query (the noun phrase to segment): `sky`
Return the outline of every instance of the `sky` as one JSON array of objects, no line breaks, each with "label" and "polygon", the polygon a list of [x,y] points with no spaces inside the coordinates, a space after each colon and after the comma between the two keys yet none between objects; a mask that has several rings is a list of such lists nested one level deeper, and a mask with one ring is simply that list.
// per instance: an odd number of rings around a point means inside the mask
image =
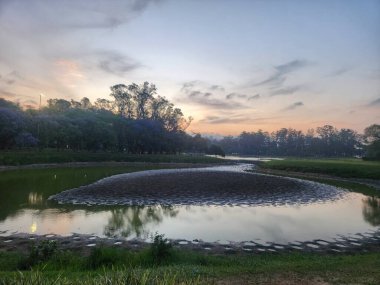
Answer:
[{"label": "sky", "polygon": [[380,122],[380,0],[374,0],[132,0],[0,0],[0,97],[19,103],[23,106],[38,108],[41,92],[43,106],[50,97],[79,100],[83,97],[111,99],[109,87],[115,84],[142,83],[146,81],[156,84],[159,95],[164,96],[181,109],[185,115],[195,117],[188,132],[208,134],[236,135],[243,131],[272,131],[285,127],[292,127],[303,131],[328,124],[341,128],[349,128],[362,132],[365,127]]}]

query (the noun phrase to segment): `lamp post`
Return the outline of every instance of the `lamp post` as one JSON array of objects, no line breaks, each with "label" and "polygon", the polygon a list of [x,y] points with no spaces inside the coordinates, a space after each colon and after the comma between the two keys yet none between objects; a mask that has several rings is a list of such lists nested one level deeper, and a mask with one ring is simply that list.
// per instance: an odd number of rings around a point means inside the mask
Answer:
[{"label": "lamp post", "polygon": [[[40,122],[38,118],[37,129],[37,137],[39,144],[40,142]],[[39,96],[39,111],[41,111],[42,96],[44,96],[43,93],[40,93]]]},{"label": "lamp post", "polygon": [[40,93],[40,97],[39,106],[39,110],[41,110],[41,108],[42,96],[44,96],[43,93]]}]

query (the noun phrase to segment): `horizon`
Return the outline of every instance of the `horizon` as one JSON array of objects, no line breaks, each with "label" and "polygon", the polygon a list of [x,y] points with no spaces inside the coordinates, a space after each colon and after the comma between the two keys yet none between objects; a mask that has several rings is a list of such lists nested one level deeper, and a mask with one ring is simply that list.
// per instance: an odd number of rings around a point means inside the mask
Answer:
[{"label": "horizon", "polygon": [[184,115],[196,118],[187,131],[210,135],[237,135],[244,131],[252,132],[260,129],[270,132],[286,127],[304,131],[325,125],[356,130],[361,134],[367,126],[380,122],[380,2],[375,0],[361,1],[320,1],[316,2],[290,1],[187,1],[159,0],[121,1],[74,1],[0,1],[0,38],[3,44],[0,56],[0,96],[23,106],[38,108],[41,92],[45,95],[44,100],[58,98],[78,100],[87,96],[92,102],[98,98],[109,98],[109,86],[120,83],[129,84],[133,82],[139,84],[145,81],[156,84],[159,95],[164,96],[182,110]]}]

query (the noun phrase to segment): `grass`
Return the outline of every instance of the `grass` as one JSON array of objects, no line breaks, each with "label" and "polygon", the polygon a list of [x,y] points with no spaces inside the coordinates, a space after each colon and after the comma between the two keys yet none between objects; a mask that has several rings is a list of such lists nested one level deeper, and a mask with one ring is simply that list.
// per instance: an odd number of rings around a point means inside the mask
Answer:
[{"label": "grass", "polygon": [[380,279],[380,253],[369,253],[350,255],[333,255],[288,253],[278,254],[244,255],[234,255],[220,256],[175,249],[170,249],[171,254],[165,257],[165,263],[157,263],[150,248],[135,253],[126,249],[108,248],[94,248],[90,255],[86,256],[70,251],[58,251],[48,259],[35,264],[30,270],[22,270],[22,262],[29,257],[16,253],[4,252],[0,253],[0,284],[75,284],[79,282],[83,284],[211,284],[221,281],[243,283],[249,281],[278,283],[285,280],[297,281],[319,279],[333,283],[374,284]]},{"label": "grass", "polygon": [[216,163],[224,161],[218,158],[200,155],[180,154],[176,155],[152,154],[130,154],[119,152],[90,152],[84,151],[76,152],[69,150],[62,151],[50,150],[24,150],[16,151],[0,151],[0,165],[21,165],[43,163],[56,163],[79,162],[103,162],[107,161],[124,162],[144,162],[167,163]]},{"label": "grass", "polygon": [[360,159],[287,159],[283,160],[273,160],[259,165],[264,168],[307,173],[314,173],[331,175],[346,178],[357,178],[376,179],[380,179],[380,161],[364,161]]}]

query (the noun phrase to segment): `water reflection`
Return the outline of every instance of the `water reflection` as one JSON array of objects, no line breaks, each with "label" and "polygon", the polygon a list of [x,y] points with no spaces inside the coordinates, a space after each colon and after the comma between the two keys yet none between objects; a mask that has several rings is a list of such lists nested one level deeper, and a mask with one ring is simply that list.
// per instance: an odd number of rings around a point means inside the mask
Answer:
[{"label": "water reflection", "polygon": [[[105,172],[85,172],[79,169],[47,169],[19,172],[1,173],[0,182],[0,232],[7,231],[5,235],[15,232],[68,235],[74,232],[108,237],[145,238],[156,231],[165,234],[168,238],[201,239],[208,241],[225,240],[236,241],[255,240],[281,242],[300,240],[308,240],[318,238],[327,239],[342,235],[377,230],[380,225],[380,199],[359,194],[347,194],[343,199],[321,203],[316,201],[300,204],[283,203],[278,205],[258,203],[260,206],[174,206],[137,206],[95,207],[59,205],[45,201],[46,197],[58,192],[91,182],[106,176]],[[289,196],[289,200],[300,194],[293,191]]]},{"label": "water reflection", "polygon": [[37,223],[35,222],[34,221],[30,227],[30,233],[34,234],[37,230]]},{"label": "water reflection", "polygon": [[269,205],[263,206],[181,206],[170,207],[158,206],[92,207],[50,208],[40,210],[24,208],[18,211],[17,215],[10,216],[0,223],[0,231],[5,230],[9,232],[33,232],[37,234],[46,234],[53,233],[61,235],[68,235],[72,233],[93,234],[105,237],[123,237],[129,239],[138,238],[147,239],[155,232],[164,233],[168,238],[179,239],[200,239],[211,242],[219,240],[238,241],[256,240],[283,243],[291,242],[296,240],[305,241],[319,238],[327,240],[331,240],[338,235],[347,235],[369,231],[377,230],[379,223],[378,217],[379,201],[367,198],[360,194],[348,194],[345,199],[325,203],[294,206],[290,205],[278,206]]},{"label": "water reflection", "polygon": [[[4,171],[1,172],[0,181],[0,222],[11,216],[17,215],[18,211],[26,207],[43,210],[50,207],[45,198],[61,191],[87,184],[96,181],[101,178],[115,174],[122,173],[128,170],[124,167],[94,167],[90,168],[61,168],[31,169]],[[135,167],[135,171],[139,170],[139,167]]]},{"label": "water reflection", "polygon": [[366,221],[373,226],[380,226],[380,199],[376,197],[367,197],[363,199],[363,206],[362,210],[363,216]]},{"label": "water reflection", "polygon": [[150,228],[154,225],[157,225],[163,221],[164,217],[175,217],[178,212],[174,207],[170,206],[151,206],[147,207],[141,206],[133,206],[129,207],[116,209],[111,209],[111,216],[108,220],[108,222],[104,229],[104,235],[108,237],[116,237],[121,236],[126,238],[131,236],[139,238],[144,238],[148,237],[150,233],[148,228]]},{"label": "water reflection", "polygon": [[43,194],[41,194],[34,192],[30,192],[28,196],[28,201],[29,205],[35,206],[38,205],[42,205],[43,203]]}]

